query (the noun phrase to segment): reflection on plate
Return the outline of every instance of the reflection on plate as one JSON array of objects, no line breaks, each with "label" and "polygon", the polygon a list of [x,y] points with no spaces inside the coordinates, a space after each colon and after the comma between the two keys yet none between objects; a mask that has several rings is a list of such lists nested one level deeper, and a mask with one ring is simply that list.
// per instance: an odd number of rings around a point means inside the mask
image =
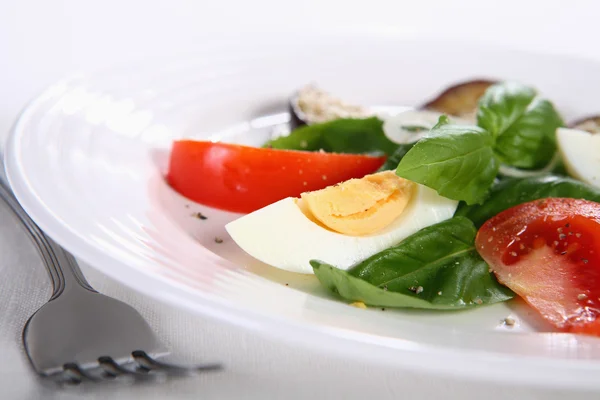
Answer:
[{"label": "reflection on plate", "polygon": [[[391,363],[399,367],[462,375],[475,379],[497,379],[562,386],[599,387],[600,339],[537,332],[544,324],[517,302],[452,313],[354,308],[330,298],[313,276],[284,272],[252,260],[229,239],[223,225],[239,216],[191,203],[170,189],[163,180],[170,141],[184,137],[219,139],[246,144],[261,144],[276,126],[283,130],[289,121],[286,97],[303,82],[316,81],[342,97],[358,104],[404,105],[420,104],[446,85],[475,75],[519,80],[536,86],[550,98],[569,120],[596,112],[595,92],[588,83],[600,79],[600,68],[592,62],[474,45],[367,37],[270,38],[261,36],[237,42],[219,43],[184,59],[154,61],[61,81],[49,88],[24,111],[9,140],[6,157],[7,172],[16,195],[37,223],[62,245],[93,266],[137,290],[188,309],[328,351],[343,352],[353,357]],[[510,316],[518,322],[510,328],[501,321]],[[568,86],[557,78],[569,76]]]}]

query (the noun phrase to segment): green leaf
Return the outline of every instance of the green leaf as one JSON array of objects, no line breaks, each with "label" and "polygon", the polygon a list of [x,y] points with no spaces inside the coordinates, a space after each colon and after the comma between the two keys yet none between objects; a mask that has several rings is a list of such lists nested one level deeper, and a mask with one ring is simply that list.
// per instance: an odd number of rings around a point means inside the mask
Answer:
[{"label": "green leaf", "polygon": [[473,126],[443,125],[432,130],[430,134],[415,144],[401,160],[396,171],[397,175],[432,188],[445,197],[452,199],[465,201],[469,204],[482,203],[498,171],[499,165],[492,149],[493,139],[490,133],[478,127]]},{"label": "green leaf", "polygon": [[478,125],[491,133],[496,138],[495,151],[502,162],[516,167],[536,169],[545,166],[552,158],[556,150],[555,133],[556,129],[564,124],[551,102],[538,97],[534,89],[515,83],[502,83],[490,86],[480,100],[477,117]]},{"label": "green leaf", "polygon": [[385,163],[381,166],[377,172],[385,171],[390,170],[394,170],[398,167],[399,163],[402,159],[407,153],[417,142],[411,142],[413,143],[400,144],[397,148],[395,152],[386,159]]},{"label": "green leaf", "polygon": [[438,120],[438,122],[434,125],[432,129],[436,129],[441,127],[442,126],[447,125],[450,123],[449,118],[445,115],[441,115]]},{"label": "green leaf", "polygon": [[463,216],[469,218],[478,228],[486,221],[501,212],[519,204],[543,198],[554,197],[561,197],[583,199],[600,202],[600,189],[570,178],[555,176],[544,176],[522,179],[510,179],[502,180],[491,189],[489,199],[481,205],[467,206],[464,202],[460,204],[454,216]]},{"label": "green leaf", "polygon": [[312,260],[311,264],[316,275],[322,285],[349,301],[360,301],[372,306],[425,308],[432,309],[456,309],[504,301],[513,297],[512,292],[498,283],[489,271],[489,267],[478,254],[474,246],[476,230],[471,221],[461,217],[456,217],[425,228],[407,238],[399,244],[372,256],[347,271],[343,271],[321,261]]},{"label": "green leaf", "polygon": [[344,153],[383,153],[387,155],[392,155],[398,145],[386,137],[383,128],[383,121],[375,117],[363,119],[338,119],[323,123],[303,126],[291,132],[288,136],[277,138],[266,143],[264,147],[271,147],[277,149],[286,149],[312,151],[323,150],[327,152]]},{"label": "green leaf", "polygon": [[563,159],[561,157],[556,164],[555,164],[550,172],[552,175],[556,175],[565,177],[569,177],[570,176],[566,168],[566,166]]}]

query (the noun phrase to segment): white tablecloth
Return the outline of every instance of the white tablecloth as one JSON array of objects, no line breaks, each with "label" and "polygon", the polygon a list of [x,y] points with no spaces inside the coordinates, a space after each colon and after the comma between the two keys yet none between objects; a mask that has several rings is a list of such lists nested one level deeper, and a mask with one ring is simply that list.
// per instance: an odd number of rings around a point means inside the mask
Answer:
[{"label": "white tablecloth", "polygon": [[[456,1],[370,1],[351,5],[349,1],[254,1],[245,3],[228,1],[132,1],[21,0],[0,3],[0,139],[5,137],[18,112],[28,100],[53,80],[78,69],[88,69],[136,58],[152,51],[192,51],[197,43],[221,32],[244,32],[250,30],[297,30],[319,28],[342,30],[367,28],[410,35],[443,31],[445,37],[467,38],[560,52],[600,55],[594,44],[600,30],[597,22],[598,8],[593,1]],[[373,365],[352,363],[340,356],[316,353],[309,348],[291,346],[227,325],[184,312],[133,292],[85,265],[83,269],[91,284],[100,291],[129,303],[139,310],[172,349],[196,359],[221,360],[226,366],[225,371],[161,384],[130,387],[84,387],[60,391],[40,385],[29,369],[21,344],[21,329],[29,315],[45,302],[50,292],[49,281],[34,249],[12,219],[2,215],[0,228],[0,397],[9,399],[66,398],[201,398],[206,399],[253,398],[260,399],[331,398],[358,399],[411,398],[504,399],[508,398],[561,399],[568,393],[534,388],[430,376]],[[580,398],[594,395],[582,393]]]}]

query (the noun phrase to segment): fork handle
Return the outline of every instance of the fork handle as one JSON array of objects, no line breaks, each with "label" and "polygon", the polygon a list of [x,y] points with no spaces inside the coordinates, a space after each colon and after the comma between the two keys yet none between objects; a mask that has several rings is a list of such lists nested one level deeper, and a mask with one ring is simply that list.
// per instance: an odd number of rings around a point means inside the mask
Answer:
[{"label": "fork handle", "polygon": [[50,276],[53,288],[52,296],[50,300],[54,300],[67,290],[79,288],[83,288],[92,292],[96,292],[85,279],[74,257],[47,236],[42,231],[28,215],[20,205],[7,185],[0,178],[0,196],[8,205],[21,222],[35,245]]}]

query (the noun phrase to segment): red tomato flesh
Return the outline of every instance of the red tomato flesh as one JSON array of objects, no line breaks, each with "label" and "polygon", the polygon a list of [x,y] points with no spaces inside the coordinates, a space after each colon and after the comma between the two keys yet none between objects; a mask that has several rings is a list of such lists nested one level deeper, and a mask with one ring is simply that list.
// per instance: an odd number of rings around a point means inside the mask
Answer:
[{"label": "red tomato flesh", "polygon": [[476,239],[476,245],[479,252],[500,281],[522,297],[547,320],[559,329],[566,331],[600,335],[600,204],[584,200],[565,198],[547,198],[526,203],[510,208],[487,221],[479,230]]},{"label": "red tomato flesh", "polygon": [[168,173],[166,178],[171,187],[184,196],[196,202],[209,206],[233,212],[248,213],[287,197],[298,197],[303,192],[317,190],[353,178],[360,178],[377,170],[385,162],[385,156],[377,157],[364,155],[298,151],[262,148],[231,144],[200,141],[182,140],[174,142],[171,153]]}]

